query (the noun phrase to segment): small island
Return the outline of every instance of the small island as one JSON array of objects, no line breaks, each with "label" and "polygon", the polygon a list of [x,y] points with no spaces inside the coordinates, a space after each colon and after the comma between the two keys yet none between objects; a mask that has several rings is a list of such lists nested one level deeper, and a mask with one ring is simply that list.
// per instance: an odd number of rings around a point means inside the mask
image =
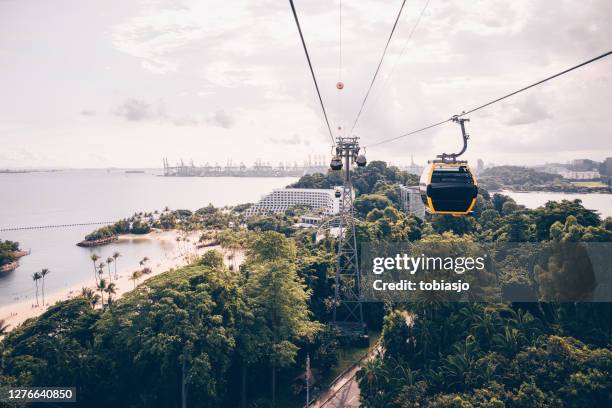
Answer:
[{"label": "small island", "polygon": [[[185,209],[171,210],[167,208],[161,211],[145,212],[138,212],[129,217],[98,229],[85,236],[83,241],[77,243],[78,246],[87,247],[93,247],[107,244],[118,240],[120,235],[127,234],[143,235],[155,230],[169,230],[173,229],[192,230],[215,230],[226,228],[231,224],[240,223],[237,214],[244,210],[238,205],[233,213],[226,209],[215,208],[212,204],[208,205],[195,211]],[[204,239],[210,245],[214,245],[212,241]]]},{"label": "small island", "polygon": [[117,241],[120,234],[145,234],[150,232],[151,230],[147,222],[143,220],[144,213],[138,213],[129,218],[123,219],[118,221],[113,224],[102,227],[85,236],[84,240],[76,244],[82,247],[92,247],[104,245]]},{"label": "small island", "polygon": [[14,270],[19,266],[18,259],[24,256],[30,253],[21,249],[18,242],[11,241],[7,240],[0,240],[0,272],[10,272]]},{"label": "small island", "polygon": [[519,192],[530,192],[534,191],[549,192],[576,193],[612,193],[612,189],[609,179],[604,182],[599,180],[595,181],[572,181],[564,178],[560,175],[539,171],[537,169],[519,166],[498,166],[485,169],[478,177],[479,185],[489,191],[500,191],[507,190]]}]

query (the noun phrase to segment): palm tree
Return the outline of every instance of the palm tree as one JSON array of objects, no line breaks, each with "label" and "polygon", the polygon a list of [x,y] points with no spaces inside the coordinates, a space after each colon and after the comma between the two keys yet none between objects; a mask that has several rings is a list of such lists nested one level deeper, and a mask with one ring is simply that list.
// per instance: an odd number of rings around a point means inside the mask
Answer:
[{"label": "palm tree", "polygon": [[48,270],[50,269],[44,268],[41,270],[42,286],[42,291],[43,307],[45,304],[45,276],[49,274],[52,271]]},{"label": "palm tree", "polygon": [[129,279],[133,281],[134,285],[134,290],[135,288],[137,283],[140,278],[142,277],[143,273],[142,271],[138,270],[137,270],[133,272],[132,273]]},{"label": "palm tree", "polygon": [[116,292],[116,284],[111,282],[107,286],[104,290],[108,295],[107,304],[109,307],[110,308],[112,300],[112,294],[113,296]]},{"label": "palm tree", "polygon": [[114,260],[114,258],[110,257],[108,257],[106,261],[108,269],[109,279],[109,281],[112,281],[111,270],[111,264]]},{"label": "palm tree", "polygon": [[115,279],[117,279],[117,258],[121,256],[120,252],[116,251],[115,251],[112,256],[115,262],[114,264],[115,272]]},{"label": "palm tree", "polygon": [[42,277],[40,273],[41,272],[35,272],[32,276],[33,281],[35,282],[36,292],[36,298],[37,306],[39,305],[38,296],[38,279],[39,281]]},{"label": "palm tree", "polygon": [[4,319],[0,319],[0,336],[2,336],[8,333],[8,330],[9,324],[6,323]]},{"label": "palm tree", "polygon": [[98,283],[100,278],[101,280],[102,278],[104,273],[104,269],[105,265],[104,262],[100,262],[98,265],[98,273],[99,277],[98,278]]},{"label": "palm tree", "polygon": [[104,278],[100,278],[99,283],[98,281],[97,289],[100,293],[101,297],[101,303],[103,307],[104,305],[104,301],[103,297],[104,291],[105,290],[107,286],[106,281]]},{"label": "palm tree", "polygon": [[149,258],[145,256],[142,260],[139,261],[139,264],[141,267],[145,265],[149,260]]},{"label": "palm tree", "polygon": [[96,263],[99,258],[100,257],[96,254],[95,253],[91,254],[90,258],[92,261],[94,269],[94,275],[96,283],[97,285],[98,279],[97,274]]},{"label": "palm tree", "polygon": [[92,289],[87,287],[83,287],[81,291],[81,296],[89,302],[93,309],[100,299],[100,296],[96,294],[95,293]]}]

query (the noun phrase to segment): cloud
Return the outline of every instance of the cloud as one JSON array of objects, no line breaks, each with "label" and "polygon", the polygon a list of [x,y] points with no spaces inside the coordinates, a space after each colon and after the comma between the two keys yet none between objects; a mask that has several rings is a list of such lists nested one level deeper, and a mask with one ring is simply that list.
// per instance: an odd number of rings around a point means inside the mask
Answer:
[{"label": "cloud", "polygon": [[269,138],[268,141],[275,144],[284,145],[294,145],[292,146],[300,145],[309,146],[310,142],[306,139],[302,139],[299,135],[295,134],[294,133],[291,137],[283,138]]},{"label": "cloud", "polygon": [[[15,138],[38,147],[53,130],[77,153],[64,158],[69,162],[85,161],[94,145],[81,137],[87,121],[62,121],[75,116],[96,121],[97,137],[133,135],[147,137],[149,152],[142,160],[126,148],[110,157],[110,163],[145,163],[148,156],[200,154],[202,162],[222,157],[233,145],[243,146],[231,152],[234,159],[248,162],[253,156],[268,160],[279,155],[301,162],[305,153],[328,153],[330,140],[288,3],[271,0],[208,0],[153,0],[118,3],[112,13],[98,14],[84,3],[75,4],[70,16],[45,3],[36,9],[15,6],[15,24],[5,27],[12,39],[0,51],[0,65],[16,64],[15,69],[0,73],[8,98],[1,102],[0,145]],[[410,42],[405,42],[426,0],[408,3],[354,134],[368,147],[368,158],[408,164],[412,153],[419,162],[461,147],[459,127],[451,123],[374,147],[376,141],[399,136],[468,110],[602,53],[612,36],[610,0],[585,0],[579,8],[570,0],[561,0],[552,7],[545,2],[495,0],[471,2],[456,0],[432,1]],[[609,57],[471,114],[468,131],[472,136],[466,156],[502,163],[510,151],[516,163],[537,163],[545,159],[541,152],[554,154],[557,161],[571,160],[578,149],[592,149],[596,160],[612,155],[612,123],[608,105],[612,91],[612,74]],[[397,11],[391,0],[361,0],[343,5],[342,47],[343,69],[338,73],[338,10],[322,0],[310,0],[296,5],[333,134],[339,126],[350,130],[378,62]],[[44,44],[31,47],[31,31],[42,30],[50,34]],[[74,81],[59,84],[54,78],[65,72],[74,72]],[[168,152],[167,136],[169,131],[182,141]],[[50,67],[42,73],[31,68],[33,59]],[[72,54],[63,45],[79,31]],[[57,95],[64,92],[74,96],[57,104]],[[334,88],[339,76],[346,85],[341,93]],[[47,161],[43,147],[31,148],[44,156],[34,160]],[[96,117],[83,113],[97,107]],[[100,62],[99,71],[91,66],[92,61]],[[84,83],[95,83],[95,88],[83,87]],[[134,148],[141,152],[142,146],[135,141]],[[210,138],[202,139],[202,128]],[[37,121],[31,120],[35,108]]]},{"label": "cloud", "polygon": [[166,111],[164,102],[153,103],[142,99],[133,98],[129,98],[121,104],[113,109],[113,113],[117,116],[121,117],[130,122],[136,122],[155,121],[167,123],[181,127],[198,126],[204,124],[225,129],[229,129],[233,128],[237,121],[233,114],[225,110],[220,108],[209,114],[205,119],[200,115],[189,113],[176,114]]},{"label": "cloud", "polygon": [[113,113],[118,116],[122,117],[129,121],[135,121],[133,122],[164,118],[166,116],[163,109],[162,105],[160,104],[156,107],[146,101],[133,98],[129,98],[123,103],[114,109]]},{"label": "cloud", "polygon": [[85,116],[96,116],[97,112],[94,110],[85,109],[80,111],[80,115]]},{"label": "cloud", "polygon": [[41,160],[41,155],[26,148],[19,148],[14,150],[0,153],[0,162],[8,162],[12,164],[15,163],[19,164],[35,162]]},{"label": "cloud", "polygon": [[506,117],[503,122],[510,126],[532,124],[552,117],[544,104],[540,102],[535,95],[531,94],[513,105],[514,106],[507,106]]},{"label": "cloud", "polygon": [[226,129],[231,129],[235,125],[236,121],[233,115],[229,113],[222,109],[219,109],[207,117],[206,122],[208,124]]},{"label": "cloud", "polygon": [[172,119],[172,123],[177,126],[196,126],[200,124],[201,122],[197,117],[189,115],[188,115],[181,117]]}]

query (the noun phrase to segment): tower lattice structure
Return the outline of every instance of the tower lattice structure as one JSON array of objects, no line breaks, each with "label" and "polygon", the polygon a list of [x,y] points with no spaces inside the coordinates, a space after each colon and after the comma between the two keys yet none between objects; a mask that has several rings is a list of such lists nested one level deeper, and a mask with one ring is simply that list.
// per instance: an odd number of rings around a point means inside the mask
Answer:
[{"label": "tower lattice structure", "polygon": [[344,160],[344,181],[341,196],[339,223],[338,247],[335,282],[333,320],[336,325],[345,328],[362,328],[364,324],[361,297],[359,259],[355,227],[354,206],[354,197],[350,167],[357,157],[360,149],[357,137],[337,137],[336,155]]}]

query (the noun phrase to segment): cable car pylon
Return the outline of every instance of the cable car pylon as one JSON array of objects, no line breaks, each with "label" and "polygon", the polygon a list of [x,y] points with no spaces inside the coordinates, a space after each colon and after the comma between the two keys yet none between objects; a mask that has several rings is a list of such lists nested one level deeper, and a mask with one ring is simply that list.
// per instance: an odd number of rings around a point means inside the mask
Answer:
[{"label": "cable car pylon", "polygon": [[365,166],[367,162],[365,156],[360,154],[359,137],[345,137],[339,136],[336,140],[335,152],[330,165],[331,169],[337,171],[344,169],[344,178],[340,196],[340,206],[338,247],[334,291],[333,314],[333,324],[344,332],[359,335],[365,334],[365,328],[361,298],[359,260],[355,229],[354,204],[354,196],[351,175],[351,165],[355,164],[359,167]]}]

